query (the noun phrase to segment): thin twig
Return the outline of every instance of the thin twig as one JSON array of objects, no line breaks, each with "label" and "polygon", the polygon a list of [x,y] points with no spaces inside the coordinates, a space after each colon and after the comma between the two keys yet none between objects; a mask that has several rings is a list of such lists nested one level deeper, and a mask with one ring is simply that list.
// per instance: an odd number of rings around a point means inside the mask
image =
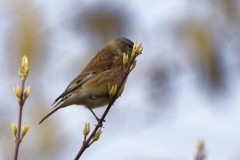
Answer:
[{"label": "thin twig", "polygon": [[19,108],[18,123],[18,128],[17,135],[15,143],[15,149],[14,156],[14,160],[17,160],[18,156],[18,152],[21,141],[21,136],[20,138],[21,134],[20,135],[21,131],[21,125],[22,117],[22,113],[24,102],[23,97],[24,89],[25,79],[22,79],[21,87],[21,91],[19,104]]}]

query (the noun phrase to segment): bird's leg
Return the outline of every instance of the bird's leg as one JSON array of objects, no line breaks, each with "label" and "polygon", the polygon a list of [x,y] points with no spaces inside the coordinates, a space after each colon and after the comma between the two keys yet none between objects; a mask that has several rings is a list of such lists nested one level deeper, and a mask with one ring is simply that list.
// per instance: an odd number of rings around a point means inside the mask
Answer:
[{"label": "bird's leg", "polygon": [[[88,108],[94,116],[99,123],[100,121],[100,120],[96,115],[91,108]],[[102,121],[105,122],[105,120]]]}]

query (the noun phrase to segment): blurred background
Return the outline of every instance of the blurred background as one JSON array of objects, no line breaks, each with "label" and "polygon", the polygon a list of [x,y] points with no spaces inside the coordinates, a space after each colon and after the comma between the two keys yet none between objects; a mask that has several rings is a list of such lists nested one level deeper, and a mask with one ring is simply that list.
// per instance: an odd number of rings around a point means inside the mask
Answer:
[{"label": "blurred background", "polygon": [[[199,139],[203,140],[208,160],[240,160],[240,154],[240,53],[240,0],[173,0],[150,1],[124,0],[116,2],[108,0],[103,1],[91,0],[7,0],[0,0],[0,72],[1,76],[0,109],[0,160],[12,159],[15,145],[10,127],[10,122],[17,122],[18,114],[18,103],[11,87],[20,84],[18,69],[21,65],[21,59],[24,54],[29,58],[29,74],[25,85],[31,85],[31,92],[24,106],[22,122],[30,123],[30,128],[20,145],[19,159],[30,160],[74,159],[81,146],[83,139],[82,130],[85,122],[89,122],[92,130],[96,121],[90,112],[82,106],[73,106],[59,110],[40,125],[37,124],[45,114],[52,108],[51,104],[65,89],[72,80],[76,77],[91,58],[110,40],[117,37],[125,37],[133,41],[138,40],[144,48],[143,53],[137,59],[137,66],[130,75],[126,84],[124,93],[117,101],[110,111],[105,120],[103,132],[100,139],[84,152],[82,159],[88,160],[99,159],[130,160],[192,160],[197,152],[196,143]],[[95,113],[99,116],[104,112],[105,108],[95,109]]]}]

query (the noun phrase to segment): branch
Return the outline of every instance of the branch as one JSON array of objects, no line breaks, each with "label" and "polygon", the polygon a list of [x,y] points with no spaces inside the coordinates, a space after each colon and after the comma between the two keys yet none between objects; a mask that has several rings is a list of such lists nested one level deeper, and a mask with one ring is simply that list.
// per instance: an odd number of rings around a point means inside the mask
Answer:
[{"label": "branch", "polygon": [[19,104],[19,108],[18,123],[18,130],[16,139],[15,144],[14,160],[17,160],[19,147],[21,142],[21,136],[20,138],[21,134],[20,136],[21,130],[21,126],[22,116],[22,112],[24,103],[23,98],[24,89],[25,79],[22,79],[21,88],[20,99]]}]

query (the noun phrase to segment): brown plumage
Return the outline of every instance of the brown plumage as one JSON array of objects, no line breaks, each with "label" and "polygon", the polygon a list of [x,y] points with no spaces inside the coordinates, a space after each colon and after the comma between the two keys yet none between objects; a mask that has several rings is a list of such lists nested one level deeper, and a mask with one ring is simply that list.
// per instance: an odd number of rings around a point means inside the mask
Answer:
[{"label": "brown plumage", "polygon": [[112,40],[94,56],[91,60],[79,75],[73,80],[62,94],[54,101],[53,105],[56,104],[45,117],[43,117],[39,124],[45,120],[48,117],[59,109],[72,105],[76,104],[77,105],[82,105],[89,109],[93,114],[98,121],[98,118],[92,110],[92,109],[103,106],[109,103],[108,82],[113,85],[119,82],[122,76],[124,70],[123,63],[123,54],[126,53],[130,57],[133,45],[133,42],[125,38],[118,38]]}]

